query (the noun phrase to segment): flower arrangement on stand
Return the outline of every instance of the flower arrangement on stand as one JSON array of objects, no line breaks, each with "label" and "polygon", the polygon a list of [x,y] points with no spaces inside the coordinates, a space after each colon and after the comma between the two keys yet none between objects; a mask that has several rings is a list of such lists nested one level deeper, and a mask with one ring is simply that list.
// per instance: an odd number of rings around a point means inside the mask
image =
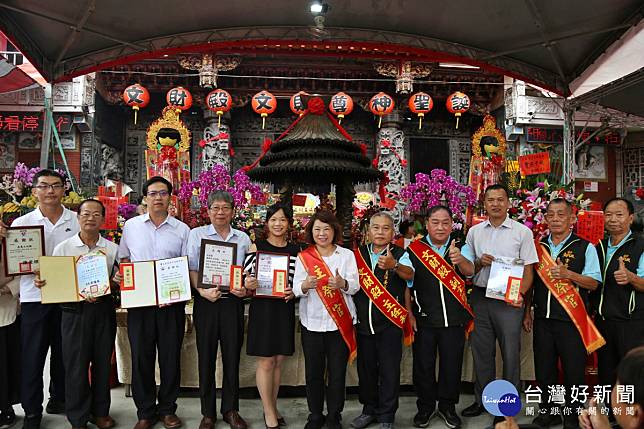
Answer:
[{"label": "flower arrangement on stand", "polygon": [[[7,174],[3,176],[0,182],[0,191],[5,194],[0,199],[5,202],[0,204],[0,215],[5,221],[8,224],[19,216],[32,210],[37,206],[37,201],[31,192],[33,185],[33,177],[42,169],[39,167],[28,168],[24,163],[17,163],[12,174]],[[79,203],[82,199],[80,195],[73,191],[68,193],[63,199],[63,203],[67,206]],[[64,170],[57,169],[55,170],[63,176],[66,192],[71,187],[71,183],[68,178]]]},{"label": "flower arrangement on stand", "polygon": [[414,213],[420,213],[425,212],[432,207],[438,205],[443,205],[449,207],[453,214],[454,226],[454,230],[463,230],[467,208],[471,207],[477,204],[477,199],[474,191],[470,186],[461,184],[443,169],[433,169],[429,175],[424,173],[417,173],[415,176],[415,182],[410,183],[402,188],[399,195],[401,199],[407,202],[407,211]]},{"label": "flower arrangement on stand", "polygon": [[201,172],[196,180],[182,184],[178,192],[178,198],[183,203],[184,211],[184,221],[192,228],[209,223],[207,212],[207,205],[208,195],[214,191],[227,191],[232,195],[237,213],[237,217],[232,224],[246,231],[253,227],[248,225],[246,212],[249,208],[251,200],[264,204],[266,198],[260,187],[252,182],[243,170],[239,170],[231,177],[227,167],[218,164],[209,170]]},{"label": "flower arrangement on stand", "polygon": [[571,190],[573,185],[552,185],[546,180],[537,183],[535,189],[521,189],[516,192],[516,196],[511,199],[511,206],[509,210],[509,214],[511,218],[522,223],[533,231],[533,235],[535,239],[540,239],[548,234],[548,229],[545,219],[545,214],[548,203],[557,198],[563,198],[571,202],[576,210],[587,210],[591,204],[591,199],[583,199],[583,194],[575,196]]},{"label": "flower arrangement on stand", "polygon": [[136,213],[137,206],[136,204],[125,203],[118,205],[118,214],[117,229],[104,231],[104,237],[109,240],[119,245],[122,235],[123,227],[125,222],[131,218],[137,216],[137,211]]}]

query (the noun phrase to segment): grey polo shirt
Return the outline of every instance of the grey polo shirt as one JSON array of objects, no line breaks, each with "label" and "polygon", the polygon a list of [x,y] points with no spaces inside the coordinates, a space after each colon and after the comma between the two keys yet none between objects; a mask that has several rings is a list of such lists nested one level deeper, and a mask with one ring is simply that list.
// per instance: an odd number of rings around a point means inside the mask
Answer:
[{"label": "grey polo shirt", "polygon": [[[469,230],[466,239],[466,243],[474,253],[476,260],[484,254],[488,254],[496,257],[500,257],[518,258],[523,260],[525,265],[533,264],[538,262],[538,258],[534,242],[532,231],[522,224],[506,217],[505,221],[498,227],[494,227],[489,220],[476,225]],[[474,285],[486,288],[490,272],[490,267],[484,267],[474,276],[473,281]]]}]

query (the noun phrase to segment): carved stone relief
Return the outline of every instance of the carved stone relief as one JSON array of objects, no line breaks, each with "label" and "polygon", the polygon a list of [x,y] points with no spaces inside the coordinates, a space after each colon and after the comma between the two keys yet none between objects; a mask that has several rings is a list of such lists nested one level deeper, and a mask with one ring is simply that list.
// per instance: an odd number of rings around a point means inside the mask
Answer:
[{"label": "carved stone relief", "polygon": [[[392,126],[380,129],[377,135],[378,149],[379,156],[378,167],[380,171],[387,172],[389,178],[389,182],[386,186],[387,191],[397,195],[406,183],[408,174],[398,158],[406,160],[404,142],[405,138],[404,133],[401,129]],[[389,212],[394,218],[396,227],[401,222],[404,203],[399,203]],[[382,142],[389,141],[388,145]]]}]

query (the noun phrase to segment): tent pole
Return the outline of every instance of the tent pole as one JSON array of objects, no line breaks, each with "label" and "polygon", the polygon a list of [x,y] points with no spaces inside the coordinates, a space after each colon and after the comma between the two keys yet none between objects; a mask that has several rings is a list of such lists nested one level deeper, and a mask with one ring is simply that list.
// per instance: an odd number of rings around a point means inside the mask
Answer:
[{"label": "tent pole", "polygon": [[563,111],[564,116],[563,129],[563,173],[561,182],[564,186],[574,182],[574,169],[575,141],[574,114],[575,106],[568,102],[564,102]]},{"label": "tent pole", "polygon": [[47,82],[44,86],[44,105],[45,111],[43,115],[43,127],[40,160],[40,167],[44,169],[48,168],[49,150],[49,145],[51,138],[52,122],[53,115],[49,115],[49,110],[53,110],[52,103],[52,84]]}]

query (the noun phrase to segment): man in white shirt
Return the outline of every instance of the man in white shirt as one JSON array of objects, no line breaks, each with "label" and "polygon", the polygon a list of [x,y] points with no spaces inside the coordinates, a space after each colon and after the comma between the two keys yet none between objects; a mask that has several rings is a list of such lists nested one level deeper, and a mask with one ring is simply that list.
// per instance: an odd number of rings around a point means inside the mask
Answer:
[{"label": "man in white shirt", "polygon": [[[109,415],[111,358],[116,332],[116,319],[112,295],[106,295],[94,299],[89,298],[84,302],[62,304],[62,339],[66,386],[65,409],[70,424],[76,429],[86,429],[90,420],[100,429],[108,429],[114,426],[115,422]],[[58,244],[53,251],[53,256],[80,256],[101,251],[107,257],[108,274],[113,272],[119,246],[100,235],[100,229],[104,221],[105,208],[100,201],[91,199],[82,201],[78,208],[78,218],[80,225],[80,233]],[[35,283],[39,288],[46,287],[46,282],[37,277]],[[88,375],[91,363],[91,388]]]},{"label": "man in white shirt", "polygon": [[[21,324],[21,349],[22,361],[21,384],[21,401],[25,414],[24,429],[38,429],[42,418],[43,404],[43,371],[48,350],[51,346],[50,369],[50,399],[45,410],[51,414],[64,414],[65,386],[65,378],[61,344],[61,310],[58,304],[41,304],[41,292],[34,284],[35,275],[23,275],[20,279]],[[55,245],[79,233],[79,224],[75,213],[65,208],[61,203],[65,192],[64,179],[58,172],[44,169],[34,175],[32,193],[38,201],[38,207],[33,211],[14,220],[11,227],[43,225],[45,240],[45,255],[52,255]],[[4,237],[7,231],[3,225],[0,229],[0,235]]]},{"label": "man in white shirt", "polygon": [[[185,329],[185,302],[166,306],[133,308],[128,310],[128,334],[131,348],[132,362],[132,393],[137,409],[138,421],[134,429],[150,429],[159,418],[167,429],[181,427],[182,422],[176,415],[176,403],[180,386],[180,352]],[[121,261],[137,262],[187,256],[187,241],[190,230],[187,225],[171,216],[168,211],[170,205],[172,190],[172,184],[162,177],[156,176],[151,178],[144,184],[142,192],[147,201],[148,213],[132,218],[125,223],[118,255]],[[155,377],[155,359],[158,351],[160,374],[160,385],[157,396]]]},{"label": "man in white shirt", "polygon": [[234,212],[234,200],[229,192],[217,191],[210,194],[208,200],[208,213],[212,224],[193,229],[190,233],[188,247],[191,283],[197,292],[194,297],[194,321],[199,359],[199,375],[201,410],[203,417],[198,429],[214,429],[216,417],[216,399],[215,368],[218,344],[221,344],[223,375],[222,396],[220,409],[224,420],[233,429],[247,429],[247,423],[239,414],[239,362],[244,333],[244,304],[242,300],[247,290],[242,286],[241,290],[232,290],[224,295],[218,287],[210,288],[199,288],[199,268],[201,243],[203,239],[237,244],[236,264],[242,266],[251,241],[247,234],[230,226]]},{"label": "man in white shirt", "polygon": [[[523,314],[523,296],[532,286],[534,273],[532,265],[538,262],[532,231],[525,226],[509,218],[507,213],[510,206],[509,193],[503,185],[495,184],[486,188],[484,195],[484,204],[489,220],[473,226],[467,233],[466,244],[474,251],[475,261],[475,275],[473,279],[474,286],[469,299],[474,315],[474,330],[470,339],[476,376],[475,391],[475,402],[461,412],[464,417],[479,416],[484,410],[482,403],[482,392],[486,385],[495,379],[496,373],[495,357],[497,339],[500,345],[503,362],[503,378],[512,382],[520,392],[520,343]],[[497,257],[510,258],[524,266],[518,302],[512,303],[486,297],[486,292],[492,264]],[[495,418],[495,423],[503,419]]]}]

